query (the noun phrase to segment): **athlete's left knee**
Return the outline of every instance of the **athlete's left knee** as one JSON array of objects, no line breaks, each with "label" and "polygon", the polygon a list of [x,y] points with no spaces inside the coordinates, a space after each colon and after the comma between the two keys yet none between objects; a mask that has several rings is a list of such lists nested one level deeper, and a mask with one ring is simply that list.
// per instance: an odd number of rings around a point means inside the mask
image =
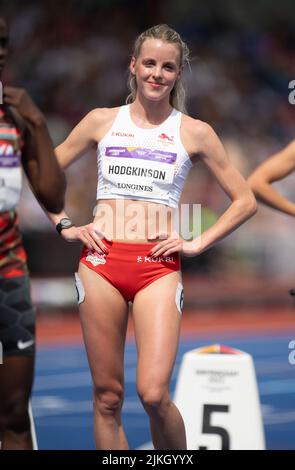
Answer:
[{"label": "athlete's left knee", "polygon": [[169,393],[166,388],[158,387],[152,384],[147,387],[142,388],[138,387],[138,394],[143,406],[147,413],[152,415],[155,414],[160,417],[164,417],[171,402],[170,398]]}]

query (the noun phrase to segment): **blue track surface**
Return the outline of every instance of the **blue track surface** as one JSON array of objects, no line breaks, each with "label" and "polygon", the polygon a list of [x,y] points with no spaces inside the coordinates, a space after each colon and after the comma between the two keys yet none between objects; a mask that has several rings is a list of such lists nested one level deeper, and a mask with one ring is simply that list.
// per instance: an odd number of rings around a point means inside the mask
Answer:
[{"label": "blue track surface", "polygon": [[[92,425],[92,396],[91,383],[86,356],[83,346],[66,346],[68,347],[40,348],[37,356],[36,375],[33,399],[33,410],[40,449],[94,449]],[[295,327],[294,331],[278,336],[269,337],[253,336],[246,338],[240,338],[220,335],[216,336],[207,336],[181,341],[172,380],[172,393],[174,389],[181,360],[184,353],[197,347],[215,343],[220,343],[240,349],[249,353],[253,356],[256,369],[265,427],[267,449],[295,449],[295,365],[289,364],[288,357],[290,352],[288,348],[289,342],[295,338]],[[125,359],[125,384],[126,388],[125,403],[123,410],[123,421],[130,448],[134,449],[139,447],[150,440],[148,419],[137,396],[135,385],[136,361],[136,349],[134,343],[127,343]]]}]

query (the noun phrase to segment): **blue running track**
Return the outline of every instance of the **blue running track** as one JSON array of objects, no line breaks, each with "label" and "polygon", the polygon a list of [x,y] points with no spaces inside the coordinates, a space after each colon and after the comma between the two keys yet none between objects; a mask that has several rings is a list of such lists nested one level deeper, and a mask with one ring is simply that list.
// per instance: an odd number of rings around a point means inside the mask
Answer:
[{"label": "blue running track", "polygon": [[[92,398],[91,381],[84,346],[68,346],[40,347],[37,356],[36,375],[33,398],[33,408],[39,447],[41,449],[94,449],[92,422]],[[225,335],[212,336],[212,334],[200,337],[181,340],[172,380],[172,397],[181,360],[184,353],[197,347],[215,343],[225,344],[242,350],[253,355],[258,381],[265,429],[267,449],[295,449],[295,365],[291,365],[288,360],[290,351],[288,347],[291,340],[295,339],[295,326],[293,330],[277,336],[257,336],[241,337]],[[125,365],[125,382],[126,392],[123,413],[123,421],[130,448],[135,449],[145,445],[150,439],[148,419],[137,396],[135,385],[136,363],[136,350],[134,342],[128,342],[126,346]]]}]

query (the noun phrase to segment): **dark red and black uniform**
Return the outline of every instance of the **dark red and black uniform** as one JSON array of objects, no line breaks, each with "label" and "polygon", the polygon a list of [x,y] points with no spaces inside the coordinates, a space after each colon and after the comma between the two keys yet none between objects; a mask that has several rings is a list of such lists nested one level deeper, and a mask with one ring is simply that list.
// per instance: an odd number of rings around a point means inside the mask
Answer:
[{"label": "dark red and black uniform", "polygon": [[23,143],[20,131],[11,116],[0,105],[0,341],[4,356],[23,355],[30,355],[35,353],[35,310],[32,305],[30,294],[30,289],[26,254],[22,242],[22,237],[19,229],[18,218],[16,210],[20,195],[22,182],[21,155]]}]

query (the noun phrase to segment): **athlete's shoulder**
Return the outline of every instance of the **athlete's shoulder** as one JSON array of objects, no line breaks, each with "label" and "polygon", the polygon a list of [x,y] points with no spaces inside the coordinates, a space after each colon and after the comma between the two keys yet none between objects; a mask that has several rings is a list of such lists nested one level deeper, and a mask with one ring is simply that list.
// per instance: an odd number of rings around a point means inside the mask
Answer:
[{"label": "athlete's shoulder", "polygon": [[292,160],[295,164],[295,139],[293,139],[283,150],[283,152],[286,156],[286,158]]},{"label": "athlete's shoulder", "polygon": [[87,119],[87,129],[90,130],[96,142],[100,142],[100,141],[106,134],[111,127],[117,115],[120,108],[116,107],[114,108],[96,108],[89,112],[85,119]]},{"label": "athlete's shoulder", "polygon": [[192,118],[192,117],[182,113],[182,129],[187,138],[194,141],[196,144],[213,139],[216,137],[215,131],[213,129],[208,123],[199,119]]},{"label": "athlete's shoulder", "polygon": [[86,118],[91,122],[97,125],[102,125],[115,118],[120,108],[121,107],[116,107],[114,108],[96,108],[92,110],[87,114]]}]

